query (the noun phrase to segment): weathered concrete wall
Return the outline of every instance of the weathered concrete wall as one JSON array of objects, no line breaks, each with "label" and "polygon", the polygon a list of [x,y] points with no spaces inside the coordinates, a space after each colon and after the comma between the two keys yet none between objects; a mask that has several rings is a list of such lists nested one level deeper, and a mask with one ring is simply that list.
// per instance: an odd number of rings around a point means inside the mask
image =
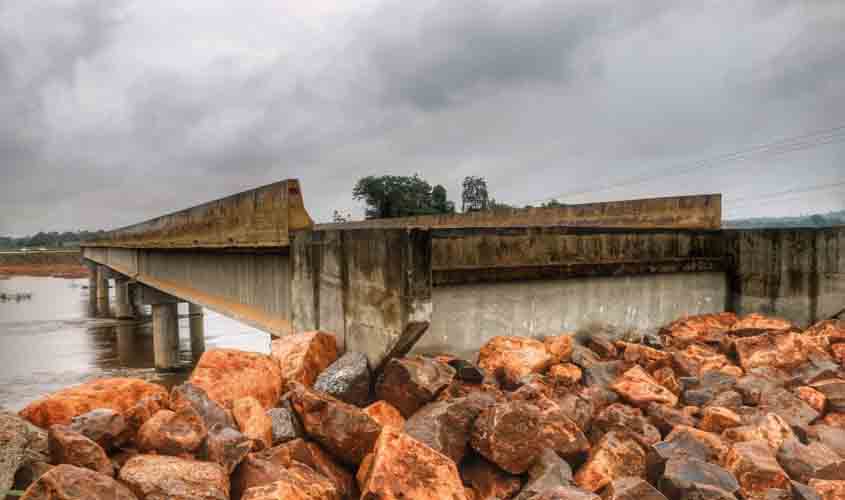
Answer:
[{"label": "weathered concrete wall", "polygon": [[289,245],[289,232],[311,227],[313,222],[305,210],[298,180],[286,180],[230,196],[150,220],[109,232],[96,242],[84,242],[83,247],[161,248],[241,248],[280,247]]},{"label": "weathered concrete wall", "polygon": [[171,251],[115,248],[84,248],[84,254],[86,258],[107,266],[144,284],[186,301],[203,306],[276,335],[284,335],[291,332],[290,283],[290,259],[286,251],[221,252],[206,252],[198,250]]},{"label": "weathered concrete wall", "polygon": [[431,309],[430,254],[431,242],[429,232],[399,229],[369,229],[363,230],[299,232],[295,235],[291,249],[293,271],[291,279],[293,323],[295,331],[322,329],[336,333],[345,348],[365,353],[374,367],[379,365],[389,352],[403,350],[405,344],[427,328],[430,321]]},{"label": "weathered concrete wall", "polygon": [[832,315],[845,309],[845,227],[818,229],[768,229],[724,231],[727,266],[730,271],[731,308],[739,313],[759,312],[781,316],[803,326]]},{"label": "weathered concrete wall", "polygon": [[362,221],[358,222],[318,225],[315,229],[398,228],[446,228],[544,226],[572,226],[595,227],[716,229],[721,228],[721,194],[709,194],[705,195],[683,196],[569,205],[564,207],[554,208],[507,209],[461,214],[436,215]]},{"label": "weathered concrete wall", "polygon": [[432,230],[432,265],[434,286],[440,285],[536,279],[546,280],[575,277],[632,275],[660,273],[721,271],[723,263],[723,247],[719,231],[683,230],[549,227],[527,228],[492,228]]},{"label": "weathered concrete wall", "polygon": [[578,330],[596,322],[627,328],[645,330],[658,327],[684,315],[724,311],[728,295],[726,274],[721,272],[701,272],[641,275],[618,277],[598,277],[438,286],[433,289],[432,326],[415,348],[415,352],[430,353],[450,352],[471,358],[486,341],[497,335],[514,335],[540,337]]}]

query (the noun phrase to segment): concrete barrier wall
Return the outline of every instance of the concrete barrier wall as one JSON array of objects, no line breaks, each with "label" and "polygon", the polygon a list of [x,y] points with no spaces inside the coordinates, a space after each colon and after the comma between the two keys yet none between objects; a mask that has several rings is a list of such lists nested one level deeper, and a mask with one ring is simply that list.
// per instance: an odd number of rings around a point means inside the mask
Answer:
[{"label": "concrete barrier wall", "polygon": [[598,277],[442,286],[433,288],[432,326],[415,348],[416,352],[432,354],[450,352],[471,358],[486,341],[497,335],[513,335],[540,337],[579,330],[597,322],[624,328],[646,330],[659,327],[681,316],[724,311],[728,294],[726,274],[721,272],[640,275],[617,277]]},{"label": "concrete barrier wall", "polygon": [[730,230],[722,232],[726,245],[726,265],[730,272],[731,309],[742,314],[757,312],[781,316],[803,326],[828,317],[845,309],[845,227],[817,229],[776,229]]},{"label": "concrete barrier wall", "polygon": [[365,229],[341,231],[304,231],[295,234],[291,247],[292,265],[292,298],[293,326],[296,331],[320,329],[334,332],[346,349],[365,353],[373,367],[379,366],[389,353],[402,350],[428,327],[431,319],[430,236],[429,232],[400,229]]}]

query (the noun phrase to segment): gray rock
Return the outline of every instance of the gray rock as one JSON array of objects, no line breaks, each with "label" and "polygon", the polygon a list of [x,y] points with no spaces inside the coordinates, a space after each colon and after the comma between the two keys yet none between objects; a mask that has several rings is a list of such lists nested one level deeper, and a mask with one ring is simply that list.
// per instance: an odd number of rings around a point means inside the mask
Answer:
[{"label": "gray rock", "polygon": [[207,393],[201,388],[189,382],[187,382],[173,388],[170,395],[171,401],[171,407],[174,411],[186,404],[190,405],[199,415],[205,423],[206,428],[210,428],[217,424],[227,427],[238,428],[231,414],[222,407],[208,397]]},{"label": "gray rock", "polygon": [[113,410],[104,408],[102,409],[96,409],[73,418],[70,424],[70,429],[81,434],[95,442],[107,451],[117,448],[124,444],[129,438],[129,428],[123,416]]},{"label": "gray rock", "polygon": [[7,490],[13,487],[15,480],[15,476],[19,469],[27,464],[49,461],[48,454],[48,447],[47,432],[34,426],[27,421],[10,412],[0,411],[0,490]]},{"label": "gray rock", "polygon": [[304,431],[298,417],[287,401],[281,407],[268,410],[267,415],[272,419],[272,424],[273,446],[304,437]]},{"label": "gray rock", "polygon": [[361,407],[365,406],[370,402],[371,374],[367,358],[364,354],[357,352],[347,352],[328,367],[319,375],[314,385],[314,389],[332,396],[345,402]]},{"label": "gray rock", "polygon": [[236,429],[219,424],[215,424],[209,431],[203,446],[202,455],[205,460],[217,463],[225,469],[230,475],[251,450],[252,446],[252,441]]},{"label": "gray rock", "polygon": [[602,492],[602,500],[666,500],[666,497],[647,482],[641,478],[635,477],[622,477],[612,481]]},{"label": "gray rock", "polygon": [[820,495],[816,492],[814,488],[809,487],[808,485],[802,484],[796,481],[790,481],[791,489],[792,496],[793,500],[822,500]]},{"label": "gray rock", "polygon": [[471,362],[461,359],[452,359],[448,364],[454,368],[456,372],[456,378],[463,381],[471,383],[482,383],[485,378],[485,372],[480,368]]},{"label": "gray rock", "polygon": [[785,440],[777,452],[777,460],[787,473],[790,478],[807,484],[811,479],[838,479],[845,478],[845,460],[824,444],[815,441],[806,446],[794,438]]},{"label": "gray rock", "polygon": [[739,485],[735,477],[729,472],[718,465],[691,458],[680,458],[671,460],[667,463],[663,476],[659,482],[659,489],[669,500],[678,500],[691,498],[734,498],[739,490]]},{"label": "gray rock", "polygon": [[549,492],[555,488],[562,486],[571,486],[573,478],[573,473],[570,465],[559,457],[552,449],[546,448],[540,453],[535,462],[528,471],[529,480],[514,500],[527,500],[533,498],[537,495]]}]

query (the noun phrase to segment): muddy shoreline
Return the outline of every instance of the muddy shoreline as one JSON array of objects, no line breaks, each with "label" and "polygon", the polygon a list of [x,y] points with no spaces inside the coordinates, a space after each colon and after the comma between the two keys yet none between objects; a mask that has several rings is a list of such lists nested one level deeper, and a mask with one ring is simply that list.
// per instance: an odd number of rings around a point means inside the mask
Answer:
[{"label": "muddy shoreline", "polygon": [[89,276],[88,268],[82,264],[81,255],[78,251],[45,251],[43,252],[0,252],[0,279],[16,276],[45,277],[51,277],[73,279],[85,278]]}]

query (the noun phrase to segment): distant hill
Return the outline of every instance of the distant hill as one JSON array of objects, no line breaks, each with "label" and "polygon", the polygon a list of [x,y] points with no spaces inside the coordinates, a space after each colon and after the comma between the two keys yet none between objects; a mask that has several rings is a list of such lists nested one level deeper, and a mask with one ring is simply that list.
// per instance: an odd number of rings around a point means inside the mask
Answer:
[{"label": "distant hill", "polygon": [[845,225],[845,210],[841,210],[822,214],[815,214],[803,216],[791,217],[767,217],[727,220],[723,221],[722,225],[726,228],[777,228],[800,227],[827,227],[839,225]]}]

